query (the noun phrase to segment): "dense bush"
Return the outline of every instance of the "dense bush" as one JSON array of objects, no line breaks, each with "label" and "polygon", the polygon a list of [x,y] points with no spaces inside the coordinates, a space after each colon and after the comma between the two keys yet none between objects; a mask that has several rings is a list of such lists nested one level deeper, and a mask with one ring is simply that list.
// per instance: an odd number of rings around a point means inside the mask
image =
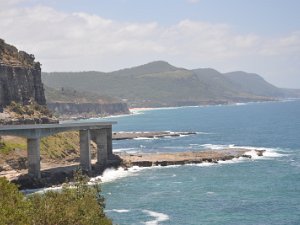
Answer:
[{"label": "dense bush", "polygon": [[0,225],[19,225],[30,224],[30,218],[27,216],[30,214],[31,210],[31,206],[29,201],[25,199],[24,195],[18,191],[17,187],[16,186],[12,184],[4,178],[1,177],[0,180]]},{"label": "dense bush", "polygon": [[26,198],[18,191],[16,186],[8,182],[8,181],[0,177],[0,225],[12,224],[21,225],[25,224],[40,225],[108,225],[112,224],[111,220],[106,217],[103,210],[105,206],[103,197],[100,194],[100,188],[98,185],[92,186],[87,185],[87,178],[77,171],[75,174],[75,182],[64,186],[61,191],[49,191],[43,194],[35,194],[31,195]]}]

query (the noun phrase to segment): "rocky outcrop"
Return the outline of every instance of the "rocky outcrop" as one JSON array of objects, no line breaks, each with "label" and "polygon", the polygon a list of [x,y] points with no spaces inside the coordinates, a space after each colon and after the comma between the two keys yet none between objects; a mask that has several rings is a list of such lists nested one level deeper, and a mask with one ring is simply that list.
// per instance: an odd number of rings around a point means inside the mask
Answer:
[{"label": "rocky outcrop", "polygon": [[174,137],[178,137],[182,136],[193,135],[198,134],[195,132],[179,132],[161,131],[156,131],[154,132],[121,132],[113,133],[112,137],[114,141],[115,140],[126,140],[131,139],[146,138],[153,139],[157,138]]},{"label": "rocky outcrop", "polygon": [[251,159],[253,154],[259,156],[263,156],[265,150],[255,150],[253,151],[249,149],[240,148],[238,149],[231,149],[213,150],[209,150],[193,152],[159,153],[151,153],[129,154],[119,153],[122,160],[122,164],[126,167],[137,166],[144,167],[159,166],[182,165],[189,164],[212,163],[217,163],[221,161],[224,161],[241,158],[247,158]]},{"label": "rocky outcrop", "polygon": [[86,116],[97,115],[105,115],[124,114],[128,114],[129,110],[126,103],[120,103],[104,103],[103,104],[99,103],[48,103],[47,105],[49,109],[59,114],[64,115],[76,115],[81,116],[88,115]]},{"label": "rocky outcrop", "polygon": [[12,102],[20,103],[26,105],[32,100],[33,100],[40,105],[46,105],[46,100],[45,98],[43,85],[41,79],[41,70],[40,63],[35,61],[34,56],[27,53],[23,51],[18,51],[18,49],[13,46],[7,44],[0,38],[0,111],[2,111],[4,107],[8,105]]}]

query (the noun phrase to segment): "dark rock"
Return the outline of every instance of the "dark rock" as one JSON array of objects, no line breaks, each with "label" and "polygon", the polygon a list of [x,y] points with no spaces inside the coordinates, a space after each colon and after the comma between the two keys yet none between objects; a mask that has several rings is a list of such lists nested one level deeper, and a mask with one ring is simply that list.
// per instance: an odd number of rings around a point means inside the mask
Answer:
[{"label": "dark rock", "polygon": [[263,153],[266,151],[264,150],[256,150],[257,155],[259,156],[263,156]]},{"label": "dark rock", "polygon": [[133,162],[132,165],[134,166],[147,167],[151,167],[153,165],[152,162],[148,161],[139,161],[137,162]]},{"label": "dark rock", "polygon": [[9,65],[0,65],[0,104],[2,108],[8,105],[13,101],[24,104],[28,104],[30,99],[34,99],[37,103],[41,105],[45,105],[46,103],[44,92],[43,85],[41,81],[41,68],[31,68],[13,67]]}]

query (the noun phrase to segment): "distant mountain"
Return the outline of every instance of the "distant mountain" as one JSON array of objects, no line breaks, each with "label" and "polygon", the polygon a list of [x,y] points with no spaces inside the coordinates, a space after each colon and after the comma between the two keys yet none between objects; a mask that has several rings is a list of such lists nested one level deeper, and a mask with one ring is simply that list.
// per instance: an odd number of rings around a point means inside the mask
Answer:
[{"label": "distant mountain", "polygon": [[256,74],[251,74],[243,72],[235,72],[223,74],[211,68],[190,70],[173,66],[166,62],[162,61],[156,61],[144,65],[107,73],[91,71],[92,72],[65,72],[43,73],[42,77],[43,81],[46,85],[57,89],[66,88],[71,88],[80,91],[87,91],[97,93],[98,95],[111,96],[127,100],[131,107],[145,107],[177,106],[192,105],[217,104],[236,102],[259,101],[267,101],[290,96],[292,92],[293,94],[298,92],[278,88],[265,81],[263,78]]},{"label": "distant mountain", "polygon": [[151,74],[156,73],[169,72],[178,70],[179,69],[175,67],[164,61],[154,61],[156,62],[151,62],[147,64],[135,67],[129,68],[124,69],[116,71],[111,73],[113,75],[136,75]]},{"label": "distant mountain", "polygon": [[262,77],[256,74],[252,73],[248,73],[240,71],[235,72],[225,73],[224,75],[232,81],[236,86],[236,88],[242,91],[255,95],[274,97],[282,97],[285,95],[285,91],[282,89],[278,88],[264,80]]}]

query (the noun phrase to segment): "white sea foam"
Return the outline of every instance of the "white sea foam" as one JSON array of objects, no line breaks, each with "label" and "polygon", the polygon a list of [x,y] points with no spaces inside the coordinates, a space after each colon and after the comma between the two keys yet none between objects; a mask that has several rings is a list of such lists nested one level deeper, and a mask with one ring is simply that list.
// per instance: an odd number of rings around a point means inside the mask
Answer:
[{"label": "white sea foam", "polygon": [[143,224],[148,225],[158,225],[160,221],[161,222],[168,221],[170,219],[168,215],[163,213],[147,210],[142,210],[142,212],[147,214],[152,217],[154,217],[154,220],[149,221],[145,222],[143,222]]},{"label": "white sea foam", "polygon": [[134,138],[134,140],[148,140],[159,139],[156,137],[150,138],[148,137],[136,137],[138,138]]},{"label": "white sea foam", "polygon": [[[208,144],[204,144],[202,145],[198,145],[205,148],[204,149],[222,150],[223,149],[243,149],[250,150],[246,152],[245,155],[248,155],[252,157],[252,159],[260,159],[273,158],[287,156],[287,154],[280,153],[277,151],[282,151],[281,149],[275,148],[262,147],[246,146],[237,146],[233,144],[227,145],[222,145]],[[264,150],[263,155],[264,156],[258,156],[255,150]]]},{"label": "white sea foam", "polygon": [[[249,160],[249,159],[242,157],[238,158],[234,158],[230,160],[221,161],[223,160],[218,161],[218,164],[231,164],[243,162]],[[257,154],[256,156],[258,157]]]},{"label": "white sea foam", "polygon": [[112,182],[119,179],[130,176],[136,176],[138,173],[139,172],[145,168],[135,166],[128,169],[123,169],[125,168],[120,167],[116,169],[112,168],[106,169],[101,176],[99,176],[90,179],[90,182],[94,183],[97,182],[105,183]]},{"label": "white sea foam", "polygon": [[216,163],[204,162],[202,163],[195,163],[187,164],[185,165],[190,166],[205,167],[215,166],[218,164]]},{"label": "white sea foam", "polygon": [[248,104],[246,103],[235,103],[234,105],[239,106],[243,106]]},{"label": "white sea foam", "polygon": [[106,212],[112,212],[110,211],[114,212],[121,213],[126,213],[130,212],[130,210],[124,209],[113,209],[111,210],[106,210]]},{"label": "white sea foam", "polygon": [[198,147],[202,145],[199,144],[189,144],[189,147]]}]

